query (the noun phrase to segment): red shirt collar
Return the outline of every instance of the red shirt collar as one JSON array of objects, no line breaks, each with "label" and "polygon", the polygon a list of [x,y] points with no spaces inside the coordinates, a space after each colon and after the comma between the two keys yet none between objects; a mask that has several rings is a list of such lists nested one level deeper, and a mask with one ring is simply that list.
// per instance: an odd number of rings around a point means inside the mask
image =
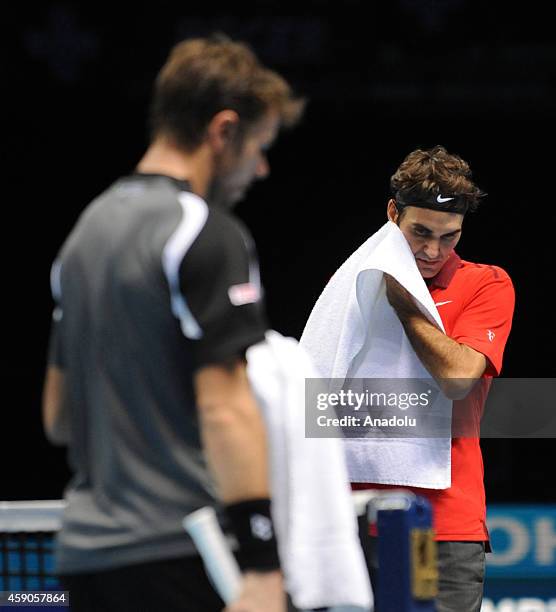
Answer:
[{"label": "red shirt collar", "polygon": [[461,259],[454,250],[446,261],[446,262],[440,270],[435,276],[428,280],[427,284],[430,290],[436,287],[446,289],[449,285],[452,279],[460,265]]}]

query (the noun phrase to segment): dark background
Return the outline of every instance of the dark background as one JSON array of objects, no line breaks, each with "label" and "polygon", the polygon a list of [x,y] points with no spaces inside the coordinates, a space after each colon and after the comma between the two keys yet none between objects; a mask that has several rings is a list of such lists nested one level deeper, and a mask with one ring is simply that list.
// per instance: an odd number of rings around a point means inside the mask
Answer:
[{"label": "dark background", "polygon": [[[173,44],[184,37],[220,31],[249,42],[267,64],[283,73],[310,102],[302,126],[281,136],[270,154],[272,177],[254,187],[237,211],[252,230],[259,252],[271,326],[283,333],[299,337],[311,308],[327,280],[347,256],[384,223],[389,178],[406,154],[415,148],[442,144],[471,163],[476,181],[489,195],[476,215],[468,215],[458,251],[463,258],[503,266],[515,282],[517,301],[513,330],[505,353],[504,377],[554,377],[554,305],[547,292],[554,280],[553,250],[556,233],[553,141],[556,51],[553,22],[542,3],[520,3],[515,7],[490,2],[397,0],[386,2],[305,2],[290,16],[265,16],[255,11],[287,12],[285,3],[263,2],[225,8],[203,3],[204,14],[193,14],[194,5],[160,2],[124,11],[97,4],[45,3],[33,9],[27,4],[4,21],[11,44],[5,74],[7,173],[4,271],[6,351],[2,475],[0,499],[59,498],[68,477],[64,450],[48,446],[40,426],[40,396],[50,317],[49,267],[59,247],[85,205],[120,175],[131,171],[147,145],[146,117],[152,80]],[[484,440],[488,501],[554,501],[554,440]]]}]

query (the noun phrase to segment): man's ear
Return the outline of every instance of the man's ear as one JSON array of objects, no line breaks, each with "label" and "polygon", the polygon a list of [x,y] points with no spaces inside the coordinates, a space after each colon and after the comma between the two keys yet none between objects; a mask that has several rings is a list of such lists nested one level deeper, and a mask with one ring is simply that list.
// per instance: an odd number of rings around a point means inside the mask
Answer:
[{"label": "man's ear", "polygon": [[232,110],[222,110],[215,114],[210,121],[207,127],[206,136],[207,141],[216,152],[220,152],[230,144],[235,138],[238,132],[240,119],[238,113]]},{"label": "man's ear", "polygon": [[394,199],[390,199],[388,202],[387,207],[387,216],[388,220],[397,223],[399,215],[399,213],[395,203]]}]

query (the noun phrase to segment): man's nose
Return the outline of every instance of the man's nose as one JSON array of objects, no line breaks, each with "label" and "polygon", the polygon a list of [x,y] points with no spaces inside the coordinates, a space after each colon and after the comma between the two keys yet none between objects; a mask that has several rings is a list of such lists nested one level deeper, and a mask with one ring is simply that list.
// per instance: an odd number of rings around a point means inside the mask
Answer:
[{"label": "man's nose", "polygon": [[427,257],[432,260],[437,259],[440,253],[440,246],[438,241],[434,240],[430,240],[425,244],[424,251]]}]

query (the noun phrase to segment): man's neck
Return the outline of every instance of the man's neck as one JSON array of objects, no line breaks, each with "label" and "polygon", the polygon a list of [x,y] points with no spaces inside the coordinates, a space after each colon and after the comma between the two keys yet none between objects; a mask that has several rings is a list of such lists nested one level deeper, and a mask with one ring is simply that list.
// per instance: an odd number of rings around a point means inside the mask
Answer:
[{"label": "man's neck", "polygon": [[192,153],[187,153],[178,148],[166,139],[158,138],[150,145],[136,167],[138,173],[166,175],[181,180],[188,181],[193,192],[202,197],[206,196],[211,178],[212,166],[207,150],[201,146]]}]

